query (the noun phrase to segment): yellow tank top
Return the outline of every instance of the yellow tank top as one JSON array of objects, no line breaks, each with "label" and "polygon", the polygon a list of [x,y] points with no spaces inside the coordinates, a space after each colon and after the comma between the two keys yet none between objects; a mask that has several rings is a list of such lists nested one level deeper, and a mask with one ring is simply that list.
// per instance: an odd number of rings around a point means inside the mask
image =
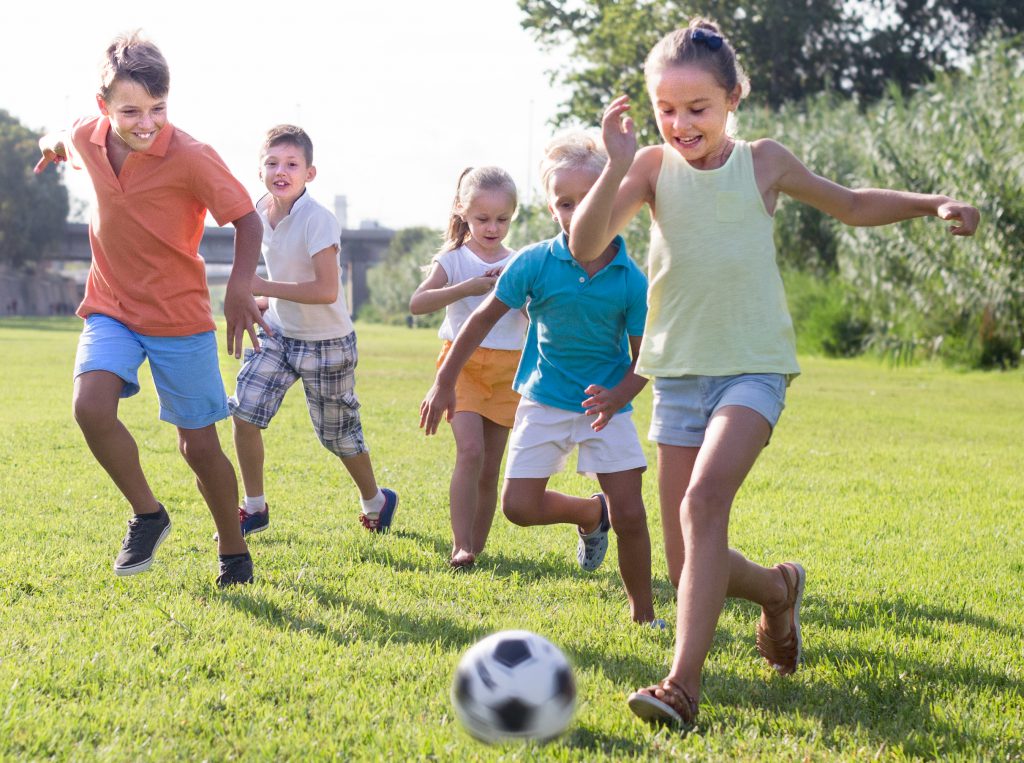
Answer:
[{"label": "yellow tank top", "polygon": [[773,240],[773,219],[766,211],[754,177],[750,144],[738,140],[724,166],[713,170],[695,170],[677,151],[665,146],[655,193],[655,214],[650,241],[648,315],[637,371],[647,377],[697,375],[721,376],[748,373],[798,374],[793,326],[788,311]]}]

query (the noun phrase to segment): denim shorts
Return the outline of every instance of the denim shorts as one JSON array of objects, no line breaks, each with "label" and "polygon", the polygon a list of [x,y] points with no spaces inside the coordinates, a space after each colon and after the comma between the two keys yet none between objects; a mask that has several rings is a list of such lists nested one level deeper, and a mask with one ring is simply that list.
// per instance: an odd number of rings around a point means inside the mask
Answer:
[{"label": "denim shorts", "polygon": [[726,406],[740,406],[754,410],[767,420],[771,428],[775,427],[785,405],[787,377],[780,373],[721,376],[688,375],[680,377],[655,377],[653,384],[653,407],[649,438],[660,444],[697,448],[703,444],[707,425],[716,411]]},{"label": "denim shorts", "polygon": [[230,398],[229,405],[232,415],[262,429],[266,428],[279,409],[287,391],[298,380],[302,380],[308,409],[314,429],[322,445],[336,455],[345,458],[369,452],[363,434],[359,412],[359,403],[354,390],[357,359],[356,334],[352,332],[343,337],[321,340],[300,340],[277,333],[271,337],[261,330],[258,334],[261,350],[245,350],[243,365],[237,377],[235,395]]},{"label": "denim shorts", "polygon": [[139,392],[138,370],[147,357],[160,403],[160,419],[184,429],[200,429],[228,417],[227,399],[220,371],[215,332],[211,331],[186,336],[156,337],[134,332],[118,320],[102,314],[92,314],[87,317],[78,345],[75,364],[74,377],[93,371],[104,371],[115,374],[124,381],[121,397],[129,397]]}]

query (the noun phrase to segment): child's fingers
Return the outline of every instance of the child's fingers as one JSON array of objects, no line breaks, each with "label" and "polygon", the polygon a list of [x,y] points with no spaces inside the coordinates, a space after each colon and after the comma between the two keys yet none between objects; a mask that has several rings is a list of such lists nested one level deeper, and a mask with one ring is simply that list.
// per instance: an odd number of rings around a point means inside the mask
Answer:
[{"label": "child's fingers", "polygon": [[34,167],[34,173],[38,174],[42,173],[49,164],[53,161],[52,157],[49,157],[44,154]]}]

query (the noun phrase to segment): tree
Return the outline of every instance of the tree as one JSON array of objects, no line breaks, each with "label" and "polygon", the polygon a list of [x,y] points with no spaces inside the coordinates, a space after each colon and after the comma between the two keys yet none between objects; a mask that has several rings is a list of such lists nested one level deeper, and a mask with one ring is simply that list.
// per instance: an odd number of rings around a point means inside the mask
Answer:
[{"label": "tree", "polygon": [[521,23],[544,46],[566,50],[566,65],[552,76],[569,87],[569,98],[554,120],[561,124],[576,121],[595,125],[606,103],[623,92],[634,98],[633,114],[642,141],[655,142],[658,133],[645,94],[642,69],[647,52],[664,34],[687,23],[692,16],[704,15],[718,21],[748,68],[752,100],[774,107],[816,93],[827,91],[871,101],[883,95],[890,79],[905,91],[930,79],[934,71],[953,68],[968,58],[975,44],[994,28],[1010,32],[1024,31],[1024,5],[1018,0],[869,0],[857,4],[841,0],[708,0],[700,4],[681,0],[518,0],[525,17]]},{"label": "tree", "polygon": [[[434,255],[439,249],[441,237],[438,231],[424,227],[413,227],[397,231],[380,262],[368,271],[369,300],[360,312],[360,319],[395,324],[404,324],[409,314],[408,305],[413,292],[423,279]],[[439,325],[443,315],[442,311],[433,315],[417,317],[417,323],[421,325]]]},{"label": "tree", "polygon": [[50,170],[37,177],[32,171],[39,157],[38,140],[40,136],[27,128],[5,110],[0,109],[0,155],[5,158],[0,164],[0,264],[18,266],[49,256],[57,250],[65,234],[65,222],[69,209],[68,193],[62,183],[61,173]]}]

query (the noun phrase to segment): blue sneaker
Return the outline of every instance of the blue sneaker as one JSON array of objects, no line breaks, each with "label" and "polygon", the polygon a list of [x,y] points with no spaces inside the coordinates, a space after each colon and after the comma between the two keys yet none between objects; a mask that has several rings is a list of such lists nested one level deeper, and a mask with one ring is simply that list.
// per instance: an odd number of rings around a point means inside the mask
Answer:
[{"label": "blue sneaker", "polygon": [[592,572],[598,569],[604,561],[608,545],[608,534],[610,527],[610,522],[606,500],[603,494],[599,493],[591,497],[598,498],[601,504],[601,519],[598,528],[588,534],[584,534],[577,528],[579,536],[577,550],[577,560],[581,569],[587,572]]},{"label": "blue sneaker", "polygon": [[[241,532],[243,538],[248,535],[261,532],[269,527],[269,504],[265,504],[264,510],[260,512],[250,513],[246,511],[243,507],[238,507],[238,513]],[[215,532],[212,537],[215,542],[219,540],[219,533]]]},{"label": "blue sneaker", "polygon": [[269,504],[265,504],[264,510],[260,512],[250,513],[243,508],[239,507],[239,517],[241,530],[243,537],[264,531],[269,527]]},{"label": "blue sneaker", "polygon": [[393,490],[386,488],[380,488],[385,498],[385,503],[377,517],[372,518],[364,513],[360,513],[360,521],[366,529],[372,532],[381,533],[389,531],[399,502],[398,495]]}]

